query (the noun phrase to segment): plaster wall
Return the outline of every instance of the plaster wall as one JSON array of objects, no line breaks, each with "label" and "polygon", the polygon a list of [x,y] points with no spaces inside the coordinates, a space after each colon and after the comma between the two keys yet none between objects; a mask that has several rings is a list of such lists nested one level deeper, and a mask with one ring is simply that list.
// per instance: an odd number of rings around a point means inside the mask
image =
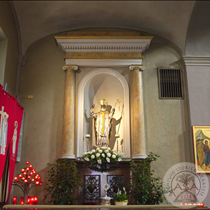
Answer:
[{"label": "plaster wall", "polygon": [[[190,125],[210,125],[210,120],[209,116],[210,112],[210,101],[209,96],[210,82],[209,84],[210,76],[210,65],[203,66],[205,65],[195,65],[193,66],[186,66],[187,76],[187,81],[189,96]],[[210,55],[210,51],[209,47],[210,43],[209,39],[210,33],[209,19],[210,17],[209,11],[210,7],[210,2],[206,1],[196,1],[188,29],[187,39],[186,46],[186,56],[199,57],[208,59]],[[208,198],[210,197],[210,190],[204,202],[205,206],[210,207],[210,202]],[[210,183],[210,176],[208,173],[207,175]]]},{"label": "plaster wall", "polygon": [[[4,84],[4,80],[5,68],[6,59],[7,49],[7,40],[6,38],[3,40],[0,39],[0,83],[3,84]],[[1,29],[0,27],[0,31],[1,33]]]},{"label": "plaster wall", "polygon": [[14,1],[15,7],[19,21],[22,40],[22,47],[23,53],[27,52],[28,48],[37,41],[52,34],[56,34],[65,31],[75,30],[83,28],[114,28],[136,30],[140,30],[151,33],[155,33],[172,41],[178,46],[182,52],[184,51],[187,28],[195,1],[92,1],[91,4],[87,1],[26,1]]},{"label": "plaster wall", "polygon": [[191,125],[210,125],[209,111],[210,103],[209,93],[210,85],[210,66],[187,66],[187,73],[188,83],[189,95],[190,101],[189,99],[190,109],[190,113]]},{"label": "plaster wall", "polygon": [[5,69],[6,70],[2,69],[0,71],[5,71],[4,74],[4,79],[0,81],[4,81],[4,84],[2,84],[3,86],[6,82],[8,85],[8,92],[15,96],[16,82],[17,75],[18,55],[19,46],[18,41],[18,36],[17,32],[16,25],[12,9],[9,1],[0,1],[0,26],[8,40],[7,43],[6,62]]},{"label": "plaster wall", "polygon": [[[143,60],[143,64],[145,67],[145,71],[143,72],[144,88],[146,130],[147,140],[147,151],[155,153],[161,156],[163,158],[158,160],[153,166],[158,176],[163,177],[169,168],[177,163],[185,161],[192,162],[192,153],[191,140],[189,134],[189,126],[188,121],[189,117],[188,108],[188,103],[186,86],[185,69],[182,62],[180,61],[181,57],[178,53],[176,48],[163,39],[155,37],[154,38],[150,47],[145,53]],[[173,100],[159,99],[157,69],[159,67],[177,67],[182,68],[184,79],[184,99],[180,100],[172,99]]]},{"label": "plaster wall", "polygon": [[210,42],[209,38],[210,36],[210,27],[209,23],[210,15],[209,11],[210,9],[210,2],[208,1],[196,1],[191,17],[188,29],[187,37],[186,42],[186,55],[189,56],[210,56],[210,52],[209,48]]},{"label": "plaster wall", "polygon": [[[39,203],[43,203],[43,190],[47,181],[47,162],[53,162],[61,156],[62,146],[63,104],[64,106],[65,73],[62,69],[64,62],[63,58],[65,55],[56,45],[54,38],[50,37],[37,43],[28,53],[28,60],[26,64],[22,69],[21,78],[21,89],[20,93],[21,99],[21,103],[25,109],[25,122],[21,162],[16,165],[16,174],[20,171],[21,167],[24,167],[26,160],[30,161],[36,170],[41,176],[44,183],[43,187],[36,187],[31,191],[30,195],[35,195],[39,197]],[[156,174],[163,177],[165,173],[172,165],[182,161],[187,161],[191,160],[190,140],[188,135],[187,114],[187,100],[159,100],[158,92],[157,67],[173,65],[179,65],[180,57],[175,48],[161,38],[155,37],[152,42],[150,49],[145,52],[143,62],[146,69],[143,73],[145,108],[147,150],[156,153],[163,157],[154,166],[157,170]],[[132,87],[132,72],[127,68],[113,68],[123,75],[128,82],[129,86]],[[86,72],[81,68],[80,74],[76,75],[77,86],[80,80],[84,77],[86,73],[90,72],[94,68],[86,68]],[[14,194],[20,196],[21,192],[16,188]],[[26,95],[33,95],[34,99],[28,99]],[[130,88],[130,98],[132,98],[132,88]]]},{"label": "plaster wall", "polygon": [[[46,184],[47,168],[47,163],[51,163],[61,156],[62,146],[63,107],[64,103],[65,77],[65,73],[62,69],[64,62],[63,58],[64,56],[63,52],[57,47],[54,39],[51,38],[46,40],[41,41],[33,47],[28,55],[28,59],[26,65],[22,68],[21,77],[20,98],[21,104],[25,109],[25,117],[23,139],[22,147],[21,162],[16,164],[15,174],[16,174],[20,171],[22,167],[25,167],[25,161],[28,160],[40,175],[44,183],[43,187],[37,187],[29,194],[38,196],[41,204],[44,196],[43,190]],[[21,190],[14,188],[14,195],[22,195]],[[27,95],[33,95],[33,99],[28,99]]]},{"label": "plaster wall", "polygon": [[[210,82],[209,84],[210,78],[210,66],[202,66],[196,65],[198,66],[188,66],[186,67],[188,86],[189,98],[190,114],[190,118],[191,126],[196,125],[210,125],[210,117],[209,119],[210,111],[210,100],[209,96]],[[205,206],[206,206],[210,207],[210,200],[209,202],[210,190],[205,200],[204,201]],[[207,175],[210,183],[210,177],[208,173]]]}]

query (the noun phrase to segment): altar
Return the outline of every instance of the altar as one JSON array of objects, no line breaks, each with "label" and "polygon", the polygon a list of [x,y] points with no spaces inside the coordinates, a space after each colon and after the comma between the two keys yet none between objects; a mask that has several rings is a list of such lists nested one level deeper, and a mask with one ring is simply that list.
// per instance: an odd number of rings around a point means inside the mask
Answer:
[{"label": "altar", "polygon": [[[80,177],[82,181],[82,186],[78,191],[77,199],[79,204],[87,202],[95,202],[100,205],[100,198],[105,195],[103,187],[107,182],[110,188],[107,192],[111,198],[119,189],[121,190],[130,183],[130,160],[140,160],[146,158],[145,133],[143,78],[143,70],[144,70],[142,53],[148,48],[153,37],[149,36],[141,36],[139,32],[131,31],[93,31],[79,31],[69,32],[67,36],[54,36],[58,45],[65,53],[63,69],[66,75],[63,129],[63,147],[61,159],[66,158],[77,163]],[[98,165],[99,166],[105,162],[110,162],[115,161],[116,157],[123,159],[115,169],[101,172],[84,166],[84,160]],[[101,148],[108,148],[115,153],[109,156],[102,152],[92,154],[94,150],[102,151]]]}]

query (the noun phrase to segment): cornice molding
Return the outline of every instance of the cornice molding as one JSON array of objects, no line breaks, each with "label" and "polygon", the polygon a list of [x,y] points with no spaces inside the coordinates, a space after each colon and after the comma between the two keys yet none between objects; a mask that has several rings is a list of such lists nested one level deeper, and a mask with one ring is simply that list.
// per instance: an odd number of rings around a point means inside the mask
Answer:
[{"label": "cornice molding", "polygon": [[142,64],[142,59],[66,59],[65,62],[66,63],[65,67],[69,65],[75,64],[80,67],[117,67],[126,66],[128,67],[132,65],[139,66],[143,65]]},{"label": "cornice molding", "polygon": [[136,155],[132,156],[132,159],[143,159],[147,158],[147,155],[143,155],[139,154],[140,155]]},{"label": "cornice molding", "polygon": [[113,36],[115,35],[111,36],[98,36],[92,35],[94,36],[54,36],[55,39],[151,39],[154,37],[152,36]]},{"label": "cornice molding", "polygon": [[147,49],[148,49],[152,38],[144,39],[131,39],[133,38],[127,39],[68,39],[55,37],[55,38],[57,42],[58,46],[60,46],[64,52],[115,52],[143,52]]},{"label": "cornice molding", "polygon": [[66,159],[64,158],[71,159],[75,159],[75,155],[68,154],[64,154],[59,158],[62,159]]},{"label": "cornice molding", "polygon": [[199,66],[203,65],[208,66],[210,65],[210,57],[199,57],[187,56],[183,56],[183,60],[184,60],[186,66]]}]

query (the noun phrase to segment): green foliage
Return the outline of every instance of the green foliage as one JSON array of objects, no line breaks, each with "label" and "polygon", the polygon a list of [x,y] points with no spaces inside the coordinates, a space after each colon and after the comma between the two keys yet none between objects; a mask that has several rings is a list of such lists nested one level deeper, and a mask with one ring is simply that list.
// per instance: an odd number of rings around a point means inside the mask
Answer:
[{"label": "green foliage", "polygon": [[76,165],[76,163],[70,160],[66,159],[61,159],[63,160],[57,160],[56,163],[51,164],[49,163],[47,165],[51,167],[48,173],[48,181],[49,183],[45,189],[48,192],[45,196],[44,201],[49,195],[50,199],[48,203],[48,204],[61,205],[69,205],[73,204],[76,200],[76,190],[78,186],[80,183],[79,174]]},{"label": "green foliage", "polygon": [[129,197],[129,196],[126,192],[124,188],[122,191],[118,190],[118,191],[114,196],[114,200],[117,202],[123,201],[127,201]]},{"label": "green foliage", "polygon": [[150,170],[150,166],[151,162],[156,161],[156,160],[161,157],[151,152],[146,159],[141,160],[138,164],[133,161],[131,161],[132,178],[132,194],[135,200],[135,204],[138,205],[151,205],[158,204],[162,203],[165,199],[164,195],[163,182],[161,178],[157,176],[157,178],[153,176],[154,170]]}]

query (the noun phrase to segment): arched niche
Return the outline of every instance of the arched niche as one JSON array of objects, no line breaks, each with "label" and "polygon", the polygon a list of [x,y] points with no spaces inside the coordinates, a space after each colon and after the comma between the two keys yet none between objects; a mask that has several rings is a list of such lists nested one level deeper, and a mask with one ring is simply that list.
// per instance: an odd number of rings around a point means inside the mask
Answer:
[{"label": "arched niche", "polygon": [[[111,137],[109,146],[120,153],[122,153],[125,158],[130,158],[130,129],[129,106],[129,89],[128,84],[125,78],[118,72],[112,69],[108,68],[99,68],[90,72],[84,76],[79,85],[78,94],[78,116],[77,123],[78,121],[77,130],[77,157],[81,157],[85,151],[92,149],[92,145],[94,145],[93,124],[92,119],[90,116],[90,109],[93,103],[95,105],[94,112],[98,112],[100,109],[99,101],[102,99],[106,99],[109,105],[106,110],[110,111],[114,107],[117,97],[122,99],[121,103],[117,103],[115,109],[115,113],[112,120]],[[85,138],[85,134],[90,134],[89,144],[87,146],[87,142]],[[120,138],[117,140],[114,138],[116,133],[120,134]]]}]

